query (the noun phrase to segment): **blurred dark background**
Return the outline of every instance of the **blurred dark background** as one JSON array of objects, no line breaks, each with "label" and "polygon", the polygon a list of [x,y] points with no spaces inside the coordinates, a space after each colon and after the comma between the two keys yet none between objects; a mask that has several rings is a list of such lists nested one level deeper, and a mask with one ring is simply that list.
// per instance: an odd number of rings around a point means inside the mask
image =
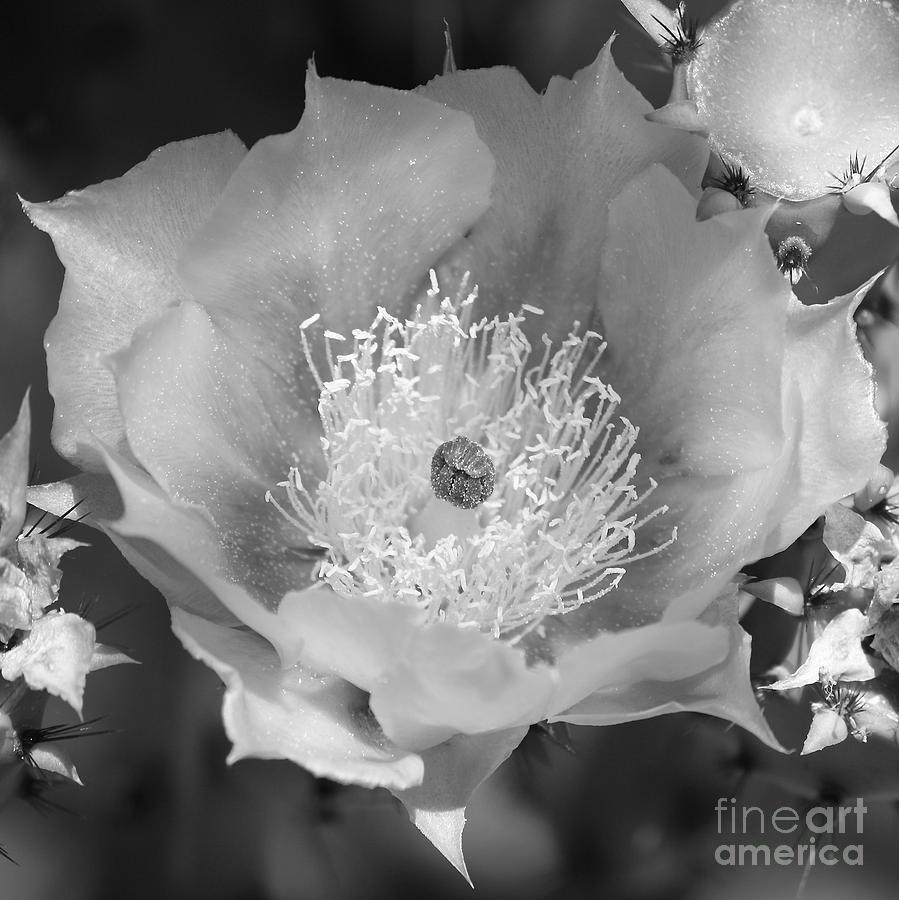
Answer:
[{"label": "blurred dark background", "polygon": [[[292,129],[302,112],[304,70],[313,53],[320,73],[410,89],[441,71],[446,18],[461,68],[511,64],[541,90],[552,74],[570,75],[590,62],[614,29],[620,33],[614,53],[625,73],[657,106],[666,99],[667,79],[655,50],[616,0],[333,0],[266,0],[228,5],[212,0],[100,0],[47,3],[6,5],[0,25],[0,430],[10,427],[24,389],[32,386],[33,453],[45,482],[71,473],[49,447],[50,405],[41,337],[55,311],[62,272],[48,238],[29,226],[15,195],[41,201],[120,174],[169,141],[231,128],[249,145],[266,134]],[[93,544],[66,559],[62,598],[69,608],[91,599],[99,619],[127,606],[132,611],[103,631],[101,639],[127,647],[144,664],[99,672],[89,680],[84,717],[104,716],[103,726],[119,732],[70,744],[86,787],[63,788],[48,797],[62,809],[16,802],[0,811],[0,842],[20,865],[0,861],[0,898],[104,898],[215,897],[230,900],[428,896],[435,898],[469,897],[470,890],[416,832],[389,794],[335,786],[286,763],[253,761],[224,766],[228,747],[219,719],[221,688],[214,674],[188,658],[169,632],[165,604],[96,532],[81,526],[74,535]],[[796,770],[767,770],[751,741],[698,717],[678,716],[609,729],[572,729],[573,753],[536,732],[472,802],[465,839],[469,866],[480,897],[706,900],[796,896],[803,873],[798,867],[723,869],[714,864],[716,798],[731,795],[770,806],[796,803]],[[807,888],[808,897],[895,897],[899,878],[896,811],[890,799],[872,808],[865,833],[865,867],[812,870]],[[888,798],[899,796],[897,756],[880,757],[875,769],[859,745],[842,768],[861,767]],[[689,12],[703,20],[722,4],[696,1]],[[47,722],[71,721],[72,712],[53,702]]]}]

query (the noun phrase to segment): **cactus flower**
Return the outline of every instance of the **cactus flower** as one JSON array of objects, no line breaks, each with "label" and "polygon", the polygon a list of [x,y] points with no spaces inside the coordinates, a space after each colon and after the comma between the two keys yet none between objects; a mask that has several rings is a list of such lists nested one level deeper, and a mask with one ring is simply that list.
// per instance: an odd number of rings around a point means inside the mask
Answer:
[{"label": "cactus flower", "polygon": [[56,521],[46,524],[40,519],[26,527],[26,494],[30,432],[30,414],[27,395],[22,403],[16,423],[0,441],[0,677],[0,781],[3,785],[0,804],[36,779],[47,785],[61,778],[81,784],[75,765],[58,741],[69,737],[93,733],[89,724],[42,726],[47,695],[57,695],[80,715],[87,674],[93,671],[132,660],[119,650],[97,642],[94,625],[77,614],[60,609],[60,557],[83,544],[61,535]]},{"label": "cactus flower", "polygon": [[216,670],[227,686],[222,715],[236,758],[287,757],[320,776],[393,790],[418,826],[463,873],[461,837],[467,799],[539,720],[607,724],[687,709],[737,721],[774,745],[748,682],[749,641],[737,622],[736,573],[744,563],[787,546],[833,501],[862,487],[883,450],[870,375],[853,335],[853,296],[814,310],[798,305],[774,265],[763,230],[764,213],[748,210],[697,222],[696,207],[707,154],[702,138],[646,121],[649,106],[618,74],[607,46],[593,65],[537,94],[511,69],[451,72],[412,93],[308,75],[305,113],[295,131],[262,140],[249,151],[230,133],[168,145],[123,177],[26,210],[51,235],[67,270],[58,314],[47,335],[49,378],[56,401],[54,442],[85,474],[32,492],[34,501],[53,508],[87,494],[100,525],[171,604],[174,630],[191,653]]}]

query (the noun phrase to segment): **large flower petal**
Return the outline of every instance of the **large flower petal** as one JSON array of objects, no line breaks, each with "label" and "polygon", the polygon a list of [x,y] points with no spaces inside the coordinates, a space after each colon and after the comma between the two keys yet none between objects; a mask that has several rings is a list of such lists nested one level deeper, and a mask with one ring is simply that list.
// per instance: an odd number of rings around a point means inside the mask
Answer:
[{"label": "large flower petal", "polygon": [[242,630],[220,626],[181,610],[173,611],[173,630],[192,655],[214,669],[226,684],[223,712],[224,727],[233,745],[229,762],[249,757],[290,759],[317,776],[374,787],[383,786],[400,791],[421,783],[425,767],[420,756],[397,749],[387,742],[368,711],[364,693],[337,678],[317,675],[299,667],[283,669],[271,645],[257,635]]},{"label": "large flower petal", "polygon": [[782,749],[762,714],[749,678],[751,639],[738,622],[738,603],[733,589],[729,589],[709,609],[703,618],[710,625],[724,626],[729,637],[729,648],[718,663],[682,679],[636,678],[611,690],[604,687],[567,710],[553,717],[550,721],[564,721],[581,725],[606,725],[638,720],[678,712],[697,712],[718,717],[741,726],[775,749]]},{"label": "large flower petal", "polygon": [[456,266],[471,271],[487,313],[516,311],[523,302],[545,309],[545,315],[537,324],[555,340],[567,335],[574,319],[589,323],[596,299],[600,262],[598,251],[606,234],[607,205],[629,179],[654,162],[665,164],[697,192],[707,161],[707,145],[700,138],[644,121],[651,105],[622,77],[612,58],[610,41],[592,65],[576,74],[575,79],[553,78],[544,94],[538,95],[515,70],[508,68],[456,72],[434,79],[420,91],[450,107],[470,113],[498,164],[492,208],[474,228]]},{"label": "large flower petal", "polygon": [[243,622],[271,639],[274,617],[229,575],[228,561],[217,532],[205,509],[169,498],[144,472],[113,452],[104,449],[104,462],[115,481],[124,513],[116,520],[103,523],[103,527],[131,564],[164,594],[171,605],[223,624]]},{"label": "large flower petal", "polygon": [[532,723],[571,706],[592,691],[620,689],[634,681],[684,679],[717,665],[728,654],[728,630],[699,622],[657,623],[616,633],[601,634],[562,654],[556,665],[529,665],[524,651],[472,629],[463,629],[440,623],[422,626],[420,611],[407,606],[362,598],[349,598],[324,590],[310,590],[287,596],[278,614],[291,622],[289,630],[304,636],[299,652],[308,664],[340,675],[371,693],[370,706],[387,734],[400,745],[420,750],[439,743],[456,733],[473,734]]},{"label": "large flower petal", "polygon": [[311,410],[296,403],[295,386],[276,376],[264,361],[247,359],[241,346],[226,335],[203,308],[189,301],[159,317],[149,328],[139,329],[131,346],[112,360],[130,447],[151,475],[174,499],[201,506],[215,522],[217,536],[234,580],[246,586],[258,601],[273,610],[285,592],[308,582],[311,560],[302,550],[308,545],[299,531],[264,497],[286,478],[289,466],[321,457],[318,425]]},{"label": "large flower petal", "polygon": [[780,491],[771,491],[770,480],[767,488],[777,501],[768,512],[767,538],[759,556],[769,556],[787,546],[831,504],[861,488],[877,468],[885,448],[886,429],[875,412],[872,368],[864,359],[859,348],[853,314],[872,284],[873,278],[862,289],[822,305],[806,306],[792,298],[788,309],[784,364],[784,421],[790,441],[781,460]]},{"label": "large flower petal", "polygon": [[695,221],[696,202],[667,170],[657,165],[635,179],[612,203],[599,297],[599,328],[608,343],[604,358],[612,387],[623,397],[621,411],[640,428],[643,465],[655,478],[727,476],[768,465],[779,456],[783,442],[780,362],[783,358],[784,324],[789,289],[771,261],[771,253],[764,231],[765,211],[724,214],[702,222]]},{"label": "large flower petal", "polygon": [[409,790],[394,792],[407,808],[413,822],[434,845],[470,883],[462,852],[462,833],[465,821],[465,808],[475,789],[504,762],[525,736],[528,728],[514,728],[488,734],[472,736],[459,735],[423,753],[424,773],[422,784]]},{"label": "large flower petal", "polygon": [[[196,575],[169,555],[164,548],[152,540],[136,534],[125,536],[116,530],[115,523],[123,517],[124,510],[122,497],[111,474],[80,474],[64,481],[29,487],[28,502],[61,517],[68,511],[70,518],[77,517],[81,508],[90,512],[84,523],[103,531],[131,565],[163,595],[171,606],[184,609],[218,623],[232,625],[240,622]],[[167,497],[148,476],[120,456],[114,464],[121,470],[123,482],[133,485],[132,504],[156,504],[152,519],[165,527],[169,506]],[[173,533],[183,539],[202,532],[191,519],[184,530],[174,529]]]},{"label": "large flower petal", "polygon": [[24,205],[34,224],[49,233],[67,270],[58,313],[46,335],[49,384],[57,406],[52,439],[60,453],[87,470],[103,470],[94,444],[97,437],[122,452],[127,452],[113,380],[101,361],[105,355],[127,344],[136,327],[165,307],[185,297],[173,269],[180,248],[206,218],[245,151],[241,141],[229,132],[164,146],[122,177],[70,194],[52,203]]},{"label": "large flower petal", "polygon": [[255,370],[267,365],[294,387],[296,408],[310,408],[310,398],[318,396],[299,342],[298,323],[319,312],[328,327],[337,331],[368,327],[379,305],[399,312],[422,287],[429,269],[488,207],[495,163],[476,133],[471,118],[414,94],[358,83],[318,77],[311,66],[306,78],[306,107],[299,125],[292,132],[259,140],[233,177],[218,207],[181,261],[181,272],[196,300],[216,311],[255,358]]},{"label": "large flower petal", "polygon": [[461,629],[446,623],[424,624],[424,612],[411,606],[360,597],[347,597],[322,588],[288,594],[278,612],[287,630],[303,636],[299,649],[303,660],[314,667],[338,674],[371,693],[371,708],[389,737],[400,745],[418,750],[432,747],[458,732],[475,733],[531,723],[545,717],[555,685],[556,673],[548,666],[527,667],[524,652],[472,629]]},{"label": "large flower petal", "polygon": [[[706,588],[721,588],[741,565],[788,546],[828,505],[863,484],[883,453],[883,427],[874,413],[870,372],[856,344],[851,314],[858,300],[850,297],[822,306],[806,308],[793,299],[773,265],[759,215],[746,210],[695,223],[695,205],[677,181],[658,166],[633,181],[612,205],[600,305],[601,327],[609,343],[607,378],[622,397],[621,411],[640,427],[641,473],[661,482],[649,503],[669,510],[637,532],[645,548],[661,545],[677,525],[677,542],[632,568],[599,611],[667,606],[669,616],[696,616],[708,603]],[[749,349],[730,337],[741,335]]]},{"label": "large flower petal", "polygon": [[553,700],[552,714],[570,707],[592,692],[603,691],[609,693],[626,692],[631,685],[650,681],[662,683],[678,683],[703,673],[727,660],[731,645],[728,630],[698,621],[656,622],[643,627],[600,635],[563,654],[559,662],[559,687]]}]

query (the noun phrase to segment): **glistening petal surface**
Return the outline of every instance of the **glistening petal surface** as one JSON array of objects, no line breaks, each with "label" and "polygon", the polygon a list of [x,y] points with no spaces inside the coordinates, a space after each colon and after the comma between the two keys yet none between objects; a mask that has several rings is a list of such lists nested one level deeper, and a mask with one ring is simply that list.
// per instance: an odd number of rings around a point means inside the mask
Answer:
[{"label": "glistening petal surface", "polygon": [[178,609],[173,614],[173,630],[191,654],[215,670],[227,686],[222,713],[226,731],[234,746],[228,762],[248,757],[283,758],[296,762],[317,776],[374,787],[383,786],[399,791],[421,783],[425,768],[420,757],[392,747],[369,714],[364,693],[333,676],[325,677],[299,667],[283,669],[273,647],[260,637],[244,630],[222,627]]},{"label": "glistening petal surface", "polygon": [[465,809],[475,789],[505,761],[525,736],[528,728],[515,728],[476,736],[459,735],[423,753],[424,773],[421,785],[411,789],[394,792],[406,807],[413,822],[419,829],[471,884],[462,854],[462,833],[465,822]]},{"label": "glistening petal surface", "polygon": [[58,313],[46,333],[49,385],[55,401],[53,441],[60,453],[86,470],[103,470],[94,444],[97,437],[121,452],[127,452],[113,379],[102,361],[105,355],[128,344],[136,327],[185,295],[175,274],[175,263],[184,243],[208,216],[246,149],[236,136],[227,132],[164,146],[123,176],[67,195],[50,203],[24,205],[34,224],[50,234],[66,272]]},{"label": "glistening petal surface", "polygon": [[596,298],[600,261],[598,251],[606,234],[607,205],[629,179],[654,162],[665,164],[696,192],[707,162],[707,145],[699,138],[644,121],[651,107],[623,77],[612,59],[610,41],[592,65],[577,73],[573,80],[555,77],[542,95],[537,94],[517,71],[507,68],[461,71],[436,78],[420,90],[429,97],[472,114],[479,133],[497,160],[496,182],[491,207],[447,265],[469,270],[480,289],[485,314],[513,312],[524,302],[544,309],[546,314],[537,324],[556,341],[567,335],[574,320],[590,323]]}]

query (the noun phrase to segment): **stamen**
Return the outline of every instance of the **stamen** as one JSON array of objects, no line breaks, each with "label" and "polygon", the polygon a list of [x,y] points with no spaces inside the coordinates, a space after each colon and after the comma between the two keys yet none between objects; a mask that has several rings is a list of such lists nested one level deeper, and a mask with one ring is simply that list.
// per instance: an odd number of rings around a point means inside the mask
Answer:
[{"label": "stamen", "polygon": [[[637,516],[656,484],[641,493],[634,486],[639,457],[633,450],[639,430],[616,412],[621,398],[597,376],[604,345],[596,333],[577,334],[579,324],[554,353],[548,338],[536,363],[521,327],[523,314],[474,322],[472,310],[477,290],[466,293],[467,277],[456,299],[440,298],[434,273],[431,288],[412,319],[402,322],[381,308],[368,331],[354,331],[352,352],[329,358],[327,374],[317,373],[304,326],[300,336],[311,369],[322,390],[319,403],[328,476],[311,490],[295,467],[283,483],[287,504],[265,496],[300,532],[304,541],[324,552],[315,572],[339,593],[413,604],[426,611],[431,621],[445,621],[517,640],[550,615],[565,614],[615,589],[629,565],[669,544],[636,553],[635,530],[666,510],[662,508]],[[469,512],[460,529],[435,496]]]}]

